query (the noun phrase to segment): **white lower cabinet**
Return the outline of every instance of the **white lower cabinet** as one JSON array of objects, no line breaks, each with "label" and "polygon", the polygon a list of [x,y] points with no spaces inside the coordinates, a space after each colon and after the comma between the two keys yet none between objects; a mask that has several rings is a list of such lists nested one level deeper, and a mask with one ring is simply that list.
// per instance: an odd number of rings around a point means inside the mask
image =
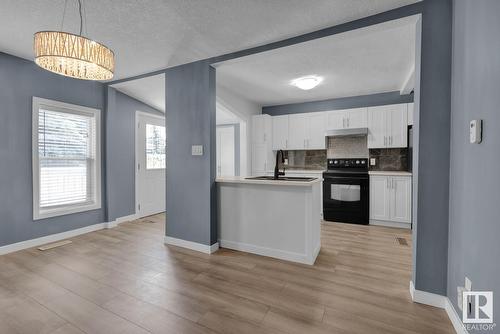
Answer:
[{"label": "white lower cabinet", "polygon": [[409,175],[370,175],[370,224],[410,228],[411,218],[411,185],[412,177]]}]

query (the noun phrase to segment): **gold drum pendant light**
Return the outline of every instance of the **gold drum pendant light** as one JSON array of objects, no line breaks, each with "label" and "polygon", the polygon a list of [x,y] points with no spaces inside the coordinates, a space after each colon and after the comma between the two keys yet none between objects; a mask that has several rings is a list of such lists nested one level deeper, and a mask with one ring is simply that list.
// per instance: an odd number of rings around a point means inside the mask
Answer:
[{"label": "gold drum pendant light", "polygon": [[81,0],[78,0],[80,17],[80,35],[59,31],[41,31],[34,34],[34,43],[35,63],[46,70],[62,75],[74,78],[88,80],[108,80],[112,78],[114,73],[114,52],[102,44],[82,36],[82,28],[83,24]]}]

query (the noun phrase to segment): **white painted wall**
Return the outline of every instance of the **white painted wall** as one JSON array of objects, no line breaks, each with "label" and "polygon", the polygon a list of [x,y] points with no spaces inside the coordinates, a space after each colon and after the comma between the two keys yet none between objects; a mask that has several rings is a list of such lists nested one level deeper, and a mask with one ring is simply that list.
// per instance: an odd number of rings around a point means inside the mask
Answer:
[{"label": "white painted wall", "polygon": [[251,171],[251,124],[251,116],[261,114],[262,110],[261,106],[248,100],[225,88],[218,85],[217,88],[217,102],[236,115],[241,118],[240,125],[240,175],[244,176],[246,175],[250,175]]}]

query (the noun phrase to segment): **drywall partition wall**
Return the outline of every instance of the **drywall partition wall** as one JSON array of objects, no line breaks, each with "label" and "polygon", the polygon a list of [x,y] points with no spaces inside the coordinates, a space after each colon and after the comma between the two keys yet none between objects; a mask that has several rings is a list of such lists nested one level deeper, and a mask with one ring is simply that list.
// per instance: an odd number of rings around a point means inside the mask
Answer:
[{"label": "drywall partition wall", "polygon": [[136,111],[148,112],[156,115],[165,116],[162,112],[151,107],[137,100],[108,86],[107,91],[108,102],[106,120],[107,125],[106,134],[107,200],[107,221],[113,221],[117,218],[135,214],[135,123]]},{"label": "drywall partition wall", "polygon": [[[457,286],[464,286],[465,275],[472,281],[472,291],[493,291],[494,299],[494,320],[497,324],[495,330],[485,332],[500,333],[499,321],[500,317],[500,244],[498,240],[500,233],[500,211],[499,207],[500,189],[500,179],[498,166],[500,166],[500,133],[498,129],[500,122],[500,40],[497,35],[500,30],[500,1],[491,1],[455,0],[453,12],[453,61],[452,86],[451,143],[450,192],[449,245],[448,258],[448,296],[457,311]],[[483,119],[483,141],[479,144],[469,144],[468,124],[473,119]]]},{"label": "drywall partition wall", "polygon": [[401,95],[399,91],[391,92],[367,95],[339,98],[317,101],[270,106],[266,106],[262,107],[262,113],[273,116],[289,114],[313,112],[335,110],[374,106],[414,102],[413,101],[413,94]]},{"label": "drywall partition wall", "polygon": [[417,238],[413,248],[416,255],[415,268],[415,289],[445,295],[446,289],[449,186],[450,115],[451,73],[451,22],[452,5],[451,0],[425,0],[422,15],[422,20],[420,54],[420,83],[419,88],[415,90],[415,98],[420,110],[415,126],[418,131],[417,143],[418,151],[418,176],[417,211],[418,219],[416,223]]},{"label": "drywall partition wall", "polygon": [[253,102],[247,100],[233,92],[221,86],[217,86],[217,102],[221,104],[230,111],[235,114],[243,120],[240,124],[240,135],[247,140],[241,140],[242,147],[240,147],[241,158],[241,175],[248,175],[251,171],[251,124],[252,116],[255,115],[261,114],[262,110],[262,107]]},{"label": "drywall partition wall", "polygon": [[[104,222],[104,209],[96,210],[41,220],[33,221],[32,202],[32,98],[34,96],[95,108],[102,110],[101,117],[105,116],[104,105],[104,86],[100,83],[73,79],[57,75],[38,68],[33,62],[2,53],[0,53],[0,188],[0,246],[76,229]],[[104,156],[102,156],[103,166],[102,182],[105,183],[104,166]],[[105,187],[102,187],[103,209],[105,198]],[[105,122],[102,122],[103,132]]]},{"label": "drywall partition wall", "polygon": [[[215,93],[215,70],[207,61],[201,61],[168,69],[166,73],[166,108],[167,150],[169,158],[167,160],[167,209],[168,221],[166,232],[167,237],[175,238],[207,245],[211,245],[217,242],[215,178],[216,172],[215,139],[216,124]],[[203,145],[203,156],[192,155],[192,145]]]}]

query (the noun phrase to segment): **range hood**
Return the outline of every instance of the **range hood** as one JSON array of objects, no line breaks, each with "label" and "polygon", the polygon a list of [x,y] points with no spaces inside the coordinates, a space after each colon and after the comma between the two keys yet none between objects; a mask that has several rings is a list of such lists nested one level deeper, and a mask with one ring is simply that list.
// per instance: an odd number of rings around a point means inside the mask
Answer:
[{"label": "range hood", "polygon": [[357,136],[366,135],[368,134],[368,130],[367,126],[362,128],[356,128],[342,129],[328,130],[325,132],[325,136],[327,137],[348,136]]}]

